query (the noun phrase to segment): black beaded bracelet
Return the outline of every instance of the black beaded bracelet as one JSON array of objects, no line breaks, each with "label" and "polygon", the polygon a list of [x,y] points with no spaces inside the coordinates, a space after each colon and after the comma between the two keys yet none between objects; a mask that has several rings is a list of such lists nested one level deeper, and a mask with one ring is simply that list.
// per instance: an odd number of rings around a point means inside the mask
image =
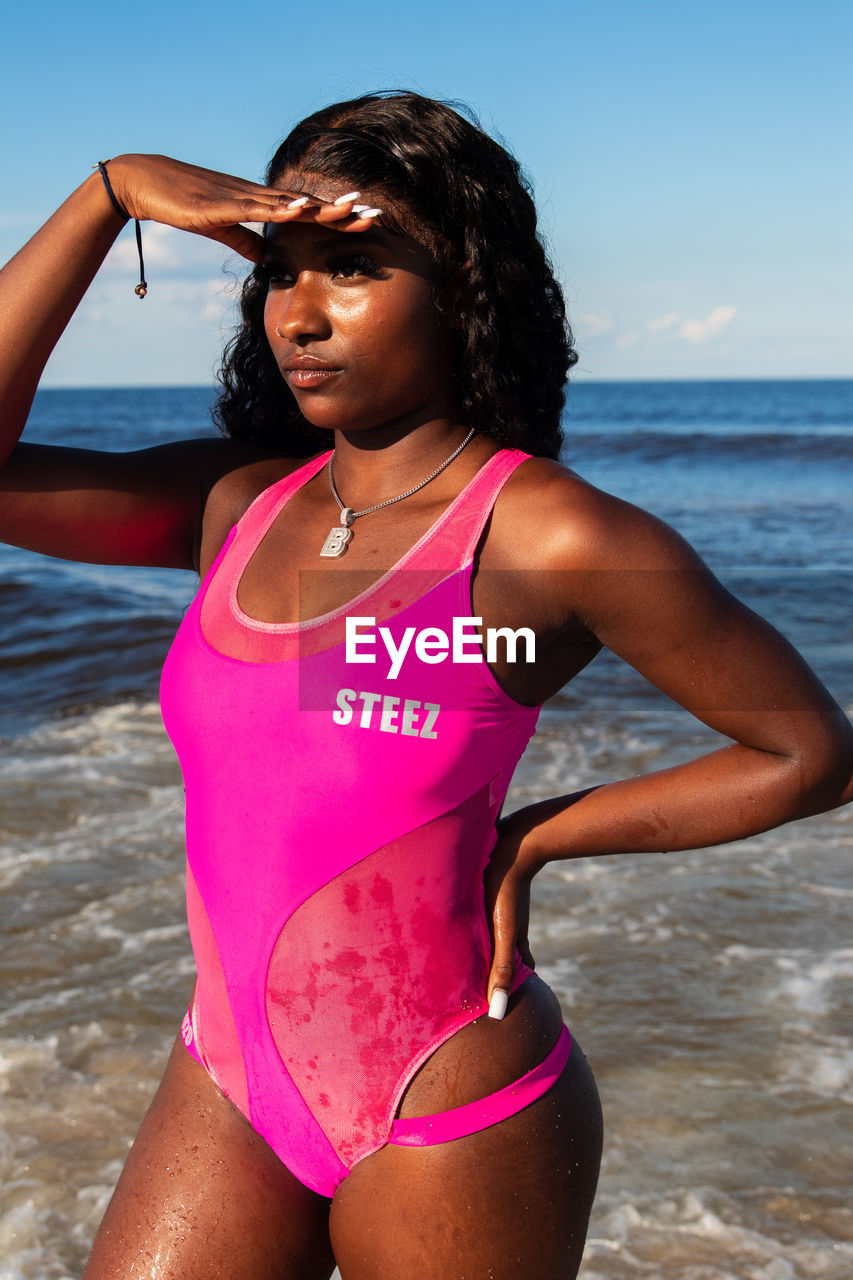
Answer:
[{"label": "black beaded bracelet", "polygon": [[[96,166],[100,174],[112,206],[125,223],[130,220],[130,216],[117,200],[110,183],[106,167],[108,161],[99,161]],[[146,296],[148,287],[146,282],[143,256],[141,227],[138,219],[134,219],[138,254],[140,269],[140,282],[135,287],[135,293],[141,299]]]}]

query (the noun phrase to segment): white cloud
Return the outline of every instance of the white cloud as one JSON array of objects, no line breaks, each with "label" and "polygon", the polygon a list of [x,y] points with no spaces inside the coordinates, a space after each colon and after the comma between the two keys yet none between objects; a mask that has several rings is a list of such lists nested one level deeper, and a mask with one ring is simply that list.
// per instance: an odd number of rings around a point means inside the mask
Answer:
[{"label": "white cloud", "polygon": [[670,312],[658,319],[653,320],[648,323],[648,329],[652,332],[664,331],[671,328],[678,323],[681,318],[679,313]]},{"label": "white cloud", "polygon": [[[143,240],[143,250],[146,266],[172,267],[181,265],[181,256],[177,241],[182,234],[175,229],[156,223],[147,222],[142,224]],[[119,238],[112,247],[104,265],[108,271],[131,272],[138,268],[137,244],[133,227],[130,223],[130,231]]]},{"label": "white cloud", "polygon": [[202,278],[178,276],[174,273],[160,278],[149,276],[149,292],[143,303],[134,297],[132,288],[115,276],[100,276],[90,290],[75,316],[74,327],[81,332],[88,327],[118,331],[129,324],[149,341],[152,326],[168,329],[178,347],[187,331],[196,331],[223,335],[235,322],[234,307],[238,290],[231,279],[219,277]]},{"label": "white cloud", "polygon": [[212,275],[204,278],[149,273],[149,296],[142,302],[133,295],[134,275],[101,274],[86,296],[51,359],[44,385],[63,386],[81,385],[200,384],[211,383],[213,370],[218,366],[224,342],[234,321],[231,281]]},{"label": "white cloud", "polygon": [[616,339],[615,344],[616,347],[621,349],[629,347],[637,343],[638,339],[638,334],[634,332],[629,332],[621,335]]},{"label": "white cloud", "polygon": [[589,313],[578,316],[578,325],[584,331],[586,336],[594,337],[610,331],[614,328],[614,323],[608,310],[597,313]]},{"label": "white cloud", "polygon": [[[242,275],[245,264],[243,259],[224,245],[209,238],[181,231],[159,223],[148,221],[142,223],[143,252],[148,282],[152,287],[159,274],[161,278],[166,275],[197,279],[208,278],[225,267],[227,274]],[[108,254],[103,269],[106,274],[138,277],[139,268],[134,225],[130,222]]]},{"label": "white cloud", "polygon": [[207,281],[203,290],[204,301],[202,312],[204,319],[212,323],[223,322],[230,324],[234,322],[233,307],[238,290],[231,279],[214,278]]},{"label": "white cloud", "polygon": [[692,343],[703,343],[716,336],[730,323],[737,313],[737,309],[732,306],[720,306],[713,309],[704,321],[690,321],[683,323],[679,331],[679,336]]}]

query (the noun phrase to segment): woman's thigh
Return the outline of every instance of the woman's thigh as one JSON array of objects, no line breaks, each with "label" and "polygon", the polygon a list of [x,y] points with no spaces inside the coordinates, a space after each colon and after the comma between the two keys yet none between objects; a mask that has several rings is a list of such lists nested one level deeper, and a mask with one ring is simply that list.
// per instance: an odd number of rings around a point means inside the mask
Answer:
[{"label": "woman's thigh", "polygon": [[554,1087],[531,1106],[486,1130],[435,1147],[415,1148],[389,1145],[358,1164],[333,1199],[330,1223],[332,1240],[343,1280],[392,1280],[415,1275],[421,1280],[556,1280],[572,1280],[579,1267],[600,1164],[602,1133],[600,1105],[594,1079],[580,1047],[574,1042],[567,1067]]},{"label": "woman's thigh", "polygon": [[334,1267],[328,1232],[329,1201],[312,1193],[293,1177],[177,1040],[158,1091],[143,1122],[97,1236],[83,1280],[254,1280],[328,1280]]}]

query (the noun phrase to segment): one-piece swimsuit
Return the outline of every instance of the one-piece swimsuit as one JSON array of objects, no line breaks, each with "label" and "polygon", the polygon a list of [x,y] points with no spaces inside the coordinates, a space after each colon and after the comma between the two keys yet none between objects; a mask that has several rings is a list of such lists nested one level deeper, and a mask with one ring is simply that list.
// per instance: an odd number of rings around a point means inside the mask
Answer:
[{"label": "one-piece swimsuit", "polygon": [[[314,459],[260,494],[229,535],[181,625],[164,667],[161,690],[164,722],[180,759],[186,788],[187,910],[199,981],[182,1030],[186,1047],[302,1183],[329,1197],[354,1165],[387,1143],[423,1145],[453,1140],[499,1121],[542,1096],[564,1068],[571,1042],[565,1027],[545,1060],[519,1080],[484,1099],[437,1115],[402,1119],[397,1114],[405,1089],[421,1065],[455,1032],[485,1014],[491,947],[482,882],[510,778],[536,724],[539,709],[519,704],[499,686],[485,658],[472,617],[471,578],[478,543],[502,485],[528,455],[505,449],[492,457],[403,558],[342,608],[297,624],[262,623],[245,614],[238,601],[241,573],[291,497],[325,466],[329,454]],[[519,961],[515,988],[532,972]],[[390,653],[405,654],[394,672]]]}]

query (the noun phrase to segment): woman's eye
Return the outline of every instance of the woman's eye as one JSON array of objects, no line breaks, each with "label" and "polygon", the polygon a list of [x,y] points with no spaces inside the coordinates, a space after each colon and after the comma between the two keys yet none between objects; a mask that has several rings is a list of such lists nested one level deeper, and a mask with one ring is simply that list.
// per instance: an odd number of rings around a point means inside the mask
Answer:
[{"label": "woman's eye", "polygon": [[292,273],[285,269],[284,267],[270,264],[262,266],[258,271],[264,283],[269,287],[279,287],[292,285],[293,281]]},{"label": "woman's eye", "polygon": [[[374,258],[362,253],[347,253],[328,262],[325,268],[332,279],[355,279],[360,277],[377,278],[384,278],[386,272]],[[258,275],[267,288],[291,288],[296,282],[296,273],[283,265],[271,262],[258,268]]]},{"label": "woman's eye", "polygon": [[338,277],[347,278],[362,276],[378,278],[382,273],[380,266],[373,258],[363,254],[353,254],[335,260],[329,264],[330,275]]}]

